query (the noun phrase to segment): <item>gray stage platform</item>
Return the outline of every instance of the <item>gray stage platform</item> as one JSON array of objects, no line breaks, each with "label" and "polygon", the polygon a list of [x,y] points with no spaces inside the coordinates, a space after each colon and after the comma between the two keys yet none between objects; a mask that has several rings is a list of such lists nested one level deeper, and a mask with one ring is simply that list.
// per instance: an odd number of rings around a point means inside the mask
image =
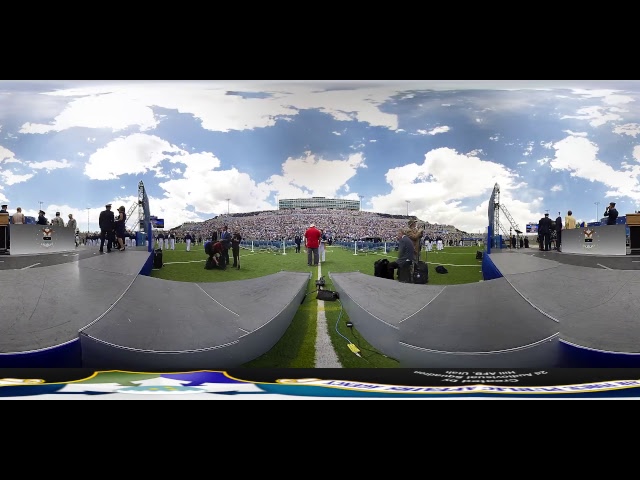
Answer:
[{"label": "gray stage platform", "polygon": [[29,259],[22,257],[20,262],[29,264],[19,269],[4,269],[0,271],[0,354],[33,352],[58,346],[78,340],[78,331],[101,316],[106,311],[123,295],[135,279],[149,256],[146,251],[128,251],[91,256],[80,261],[78,256],[65,258],[66,262],[48,266],[39,265],[50,260],[49,255],[34,256]]},{"label": "gray stage platform", "polygon": [[491,254],[491,259],[507,280],[520,294],[536,308],[558,321],[560,325],[560,339],[573,345],[604,352],[627,353],[640,353],[640,272],[637,268],[639,257],[628,257],[624,259],[592,256],[580,259],[581,266],[574,265],[579,260],[573,255],[555,252],[544,257],[521,250]]},{"label": "gray stage platform", "polygon": [[257,279],[217,283],[191,283],[166,281],[139,274],[152,255],[142,248],[101,255],[85,250],[63,257],[57,254],[6,259],[0,270],[0,358],[52,351],[59,347],[79,341],[82,351],[82,367],[101,369],[143,370],[214,369],[237,367],[267,352],[280,338],[292,320],[306,292],[311,272],[283,272]]},{"label": "gray stage platform", "polygon": [[281,272],[264,277],[239,281],[204,283],[175,282],[143,276],[137,277],[125,295],[98,320],[81,331],[83,366],[98,369],[110,368],[143,370],[147,369],[182,370],[221,369],[237,367],[269,351],[280,339],[292,321],[305,295],[311,274],[306,272]]},{"label": "gray stage platform", "polygon": [[328,273],[351,320],[367,341],[387,355],[397,359],[404,367],[443,368],[517,368],[521,367],[546,368],[558,366],[559,358],[558,344],[559,326],[557,322],[533,308],[503,278],[475,284],[440,286],[405,284],[360,273]]}]

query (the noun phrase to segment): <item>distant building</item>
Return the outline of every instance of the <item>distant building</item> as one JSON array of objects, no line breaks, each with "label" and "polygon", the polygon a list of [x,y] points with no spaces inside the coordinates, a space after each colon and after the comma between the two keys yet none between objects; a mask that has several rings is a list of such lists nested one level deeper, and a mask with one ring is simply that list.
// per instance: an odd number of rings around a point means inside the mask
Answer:
[{"label": "distant building", "polygon": [[360,211],[360,200],[339,199],[320,197],[312,197],[310,198],[288,199],[278,199],[278,210],[289,209],[325,208],[340,210],[351,210]]}]

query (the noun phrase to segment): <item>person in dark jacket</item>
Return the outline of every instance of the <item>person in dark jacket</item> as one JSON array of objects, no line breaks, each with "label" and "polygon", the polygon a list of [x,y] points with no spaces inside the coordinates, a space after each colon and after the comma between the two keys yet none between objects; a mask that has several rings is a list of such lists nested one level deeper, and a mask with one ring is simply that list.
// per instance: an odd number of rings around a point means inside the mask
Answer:
[{"label": "person in dark jacket", "polygon": [[618,216],[618,212],[616,208],[615,207],[616,203],[611,201],[609,205],[606,209],[603,216],[607,217],[607,225],[616,225],[617,218]]},{"label": "person in dark jacket", "polygon": [[211,265],[211,267],[220,269],[225,270],[227,265],[225,259],[224,252],[226,249],[224,245],[224,242],[220,241],[215,242],[211,241],[207,241],[204,245],[204,249],[206,254],[208,255],[208,259],[207,263]]},{"label": "person in dark jacket", "polygon": [[540,219],[539,224],[538,231],[540,236],[541,242],[542,250],[546,251],[550,251],[551,239],[551,226],[553,222],[549,217],[549,213],[545,213],[544,217]]},{"label": "person in dark jacket", "polygon": [[239,252],[240,248],[240,244],[242,237],[239,232],[234,232],[232,236],[231,243],[233,258],[233,267],[236,268],[238,267]]},{"label": "person in dark jacket", "polygon": [[556,240],[556,243],[555,248],[557,251],[561,251],[561,247],[562,227],[562,219],[561,214],[562,213],[558,212],[558,216],[555,220]]},{"label": "person in dark jacket", "polygon": [[48,220],[45,215],[45,212],[41,210],[40,209],[38,216],[38,218],[36,224],[41,225],[48,225]]},{"label": "person in dark jacket", "polygon": [[111,212],[111,204],[106,204],[104,209],[99,215],[100,240],[101,240],[99,251],[100,253],[104,253],[104,245],[106,239],[107,247],[107,253],[111,252],[114,239],[115,216],[112,210]]},{"label": "person in dark jacket", "polygon": [[410,268],[415,258],[416,258],[414,245],[412,239],[406,235],[405,229],[399,229],[398,232],[397,237],[399,244],[397,260],[393,261],[388,264],[389,275],[392,280],[394,276],[393,271],[396,269]]}]

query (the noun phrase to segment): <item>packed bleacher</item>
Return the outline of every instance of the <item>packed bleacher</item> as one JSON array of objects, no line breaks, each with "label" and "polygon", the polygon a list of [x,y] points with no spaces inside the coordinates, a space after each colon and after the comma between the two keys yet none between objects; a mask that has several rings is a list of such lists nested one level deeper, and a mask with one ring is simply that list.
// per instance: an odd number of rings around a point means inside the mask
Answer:
[{"label": "packed bleacher", "polygon": [[[226,224],[230,232],[240,232],[244,241],[280,241],[293,242],[295,235],[302,236],[311,223],[324,230],[334,243],[344,243],[368,239],[395,242],[398,228],[406,227],[409,219],[414,217],[362,211],[327,209],[329,208],[311,208],[307,209],[262,211],[218,216],[202,222],[190,222],[169,230],[153,230],[156,235],[161,232],[165,234],[174,233],[179,242],[187,232],[195,238],[207,240],[211,239],[215,232],[220,232]],[[470,238],[470,234],[461,231],[450,225],[433,224],[418,219],[418,226],[425,229],[424,236],[435,240],[439,238],[448,245],[457,245],[464,239]]]}]

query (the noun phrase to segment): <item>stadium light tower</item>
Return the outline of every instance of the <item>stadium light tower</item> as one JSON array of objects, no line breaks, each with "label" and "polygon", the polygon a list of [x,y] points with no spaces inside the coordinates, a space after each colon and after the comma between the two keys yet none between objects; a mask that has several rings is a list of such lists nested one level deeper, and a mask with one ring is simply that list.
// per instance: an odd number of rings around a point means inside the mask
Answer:
[{"label": "stadium light tower", "polygon": [[90,207],[85,208],[87,209],[87,233],[88,235],[90,230],[89,225],[89,217]]},{"label": "stadium light tower", "polygon": [[362,202],[364,197],[363,195],[359,195],[360,203],[360,209],[362,212]]},{"label": "stadium light tower", "polygon": [[227,200],[228,204],[228,210],[227,215],[229,216],[230,211],[229,206],[229,204],[230,198],[225,199]]},{"label": "stadium light tower", "polygon": [[407,218],[409,215],[409,206],[410,200],[405,200],[407,204]]},{"label": "stadium light tower", "polygon": [[42,210],[42,206],[43,202],[41,201],[39,201],[40,211]]},{"label": "stadium light tower", "polygon": [[600,202],[594,202],[594,203],[596,206],[596,216],[594,221],[596,222],[598,221],[599,209],[598,209]]}]

